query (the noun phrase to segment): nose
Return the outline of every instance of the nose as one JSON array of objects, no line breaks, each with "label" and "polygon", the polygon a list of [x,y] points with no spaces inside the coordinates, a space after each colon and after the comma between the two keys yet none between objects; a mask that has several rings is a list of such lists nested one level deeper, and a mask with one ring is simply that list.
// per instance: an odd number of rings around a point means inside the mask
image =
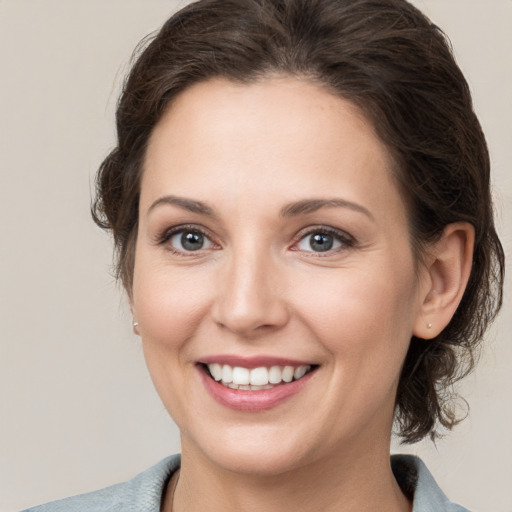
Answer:
[{"label": "nose", "polygon": [[273,261],[270,255],[264,251],[257,253],[253,251],[248,251],[244,253],[235,254],[228,258],[218,277],[218,285],[215,303],[212,308],[212,313],[214,320],[219,326],[245,338],[255,338],[266,332],[276,330],[284,326],[289,320],[289,311],[282,284],[282,272],[279,271],[277,263]]}]

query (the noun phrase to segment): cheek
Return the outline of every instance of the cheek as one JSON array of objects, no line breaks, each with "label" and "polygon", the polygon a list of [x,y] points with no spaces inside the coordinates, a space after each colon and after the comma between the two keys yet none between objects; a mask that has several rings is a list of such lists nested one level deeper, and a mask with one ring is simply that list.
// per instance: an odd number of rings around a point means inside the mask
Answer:
[{"label": "cheek", "polygon": [[[324,283],[323,291],[318,287],[313,291],[308,289],[309,314],[307,320],[309,327],[331,355],[331,361],[334,387],[339,401],[339,410],[352,416],[354,425],[364,424],[377,411],[384,411],[384,417],[389,421],[393,411],[397,385],[412,334],[415,288],[412,273],[404,272],[409,278],[388,274],[377,273],[364,277],[356,274]],[[343,418],[337,416],[336,421],[342,422]]]},{"label": "cheek", "polygon": [[[416,307],[416,288],[413,269],[409,270],[408,262],[396,265],[402,272],[392,271],[393,267],[388,266],[386,271],[377,266],[359,271],[352,269],[339,269],[322,279],[317,278],[313,281],[306,279],[303,283],[300,290],[296,290],[295,296],[302,306],[297,303],[297,310],[302,310],[302,317],[324,346],[332,353],[352,358],[363,358],[372,360],[401,358],[405,354],[411,337]],[[311,287],[311,282],[315,282],[315,286]]]},{"label": "cheek", "polygon": [[190,415],[187,405],[193,397],[188,396],[191,392],[187,383],[192,372],[196,372],[194,361],[191,355],[190,339],[197,334],[209,308],[209,281],[199,272],[189,272],[185,276],[183,271],[153,262],[146,264],[141,254],[134,270],[133,307],[139,326],[145,360],[153,383],[165,407],[181,429],[185,432],[187,421],[182,420]]},{"label": "cheek", "polygon": [[191,272],[186,269],[171,269],[164,265],[152,264],[144,264],[143,255],[135,268],[133,294],[133,309],[139,323],[142,337],[152,343],[162,344],[169,347],[178,346],[191,335],[193,330],[197,328],[199,319],[203,317],[210,306],[211,300],[211,287],[208,279],[204,272]]}]

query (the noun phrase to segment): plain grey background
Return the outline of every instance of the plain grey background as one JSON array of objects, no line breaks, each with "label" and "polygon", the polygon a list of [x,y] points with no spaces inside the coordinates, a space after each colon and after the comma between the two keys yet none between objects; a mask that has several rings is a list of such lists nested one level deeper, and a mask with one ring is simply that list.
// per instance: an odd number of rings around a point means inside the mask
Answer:
[{"label": "plain grey background", "polygon": [[[41,502],[105,486],[130,477],[179,448],[178,432],[158,399],[146,372],[138,337],[133,336],[125,298],[109,273],[111,258],[110,240],[90,221],[89,210],[95,170],[113,143],[113,113],[120,85],[136,42],[162,24],[173,10],[187,1],[141,0],[0,0],[0,217],[1,221],[0,270],[0,512],[10,512]],[[426,442],[405,449],[394,445],[393,450],[420,453],[450,497],[477,511],[512,512],[512,343],[511,279],[508,275],[505,305],[500,318],[488,335],[478,371],[461,388],[471,407],[470,418],[436,446]],[[512,0],[416,0],[417,4],[452,38],[456,56],[472,87],[477,112],[487,135],[492,158],[499,228],[508,257],[512,258],[512,141],[510,124],[512,117]]]}]

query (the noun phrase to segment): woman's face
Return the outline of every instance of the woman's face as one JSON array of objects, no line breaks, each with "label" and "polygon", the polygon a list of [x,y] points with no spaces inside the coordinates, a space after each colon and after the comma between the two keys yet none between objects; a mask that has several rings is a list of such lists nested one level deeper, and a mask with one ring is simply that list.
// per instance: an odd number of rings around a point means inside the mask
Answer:
[{"label": "woman's face", "polygon": [[172,105],[153,132],[148,148],[142,183],[132,302],[133,315],[138,322],[147,364],[158,393],[182,432],[183,452],[223,468],[241,472],[275,474],[335,457],[387,451],[400,369],[418,318],[426,280],[415,271],[405,207],[392,176],[390,155],[360,111],[352,103],[334,96],[314,84],[291,78],[274,78],[249,85],[238,85],[219,79],[198,84],[185,91]]}]

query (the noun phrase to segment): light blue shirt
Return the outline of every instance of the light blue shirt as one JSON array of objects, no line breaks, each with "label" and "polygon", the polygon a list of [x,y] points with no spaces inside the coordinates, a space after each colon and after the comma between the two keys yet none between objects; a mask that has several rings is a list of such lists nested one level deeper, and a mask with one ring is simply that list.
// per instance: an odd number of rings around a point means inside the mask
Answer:
[{"label": "light blue shirt", "polygon": [[[145,471],[141,473],[131,480],[96,491],[60,500],[28,509],[23,512],[160,512],[162,498],[168,481],[172,475],[180,467],[180,456],[176,455],[167,458]],[[391,460],[392,468],[398,482],[405,494],[414,494],[413,501],[413,512],[470,512],[463,507],[450,502],[438,486],[427,468],[419,458],[407,455],[392,455]]]}]

